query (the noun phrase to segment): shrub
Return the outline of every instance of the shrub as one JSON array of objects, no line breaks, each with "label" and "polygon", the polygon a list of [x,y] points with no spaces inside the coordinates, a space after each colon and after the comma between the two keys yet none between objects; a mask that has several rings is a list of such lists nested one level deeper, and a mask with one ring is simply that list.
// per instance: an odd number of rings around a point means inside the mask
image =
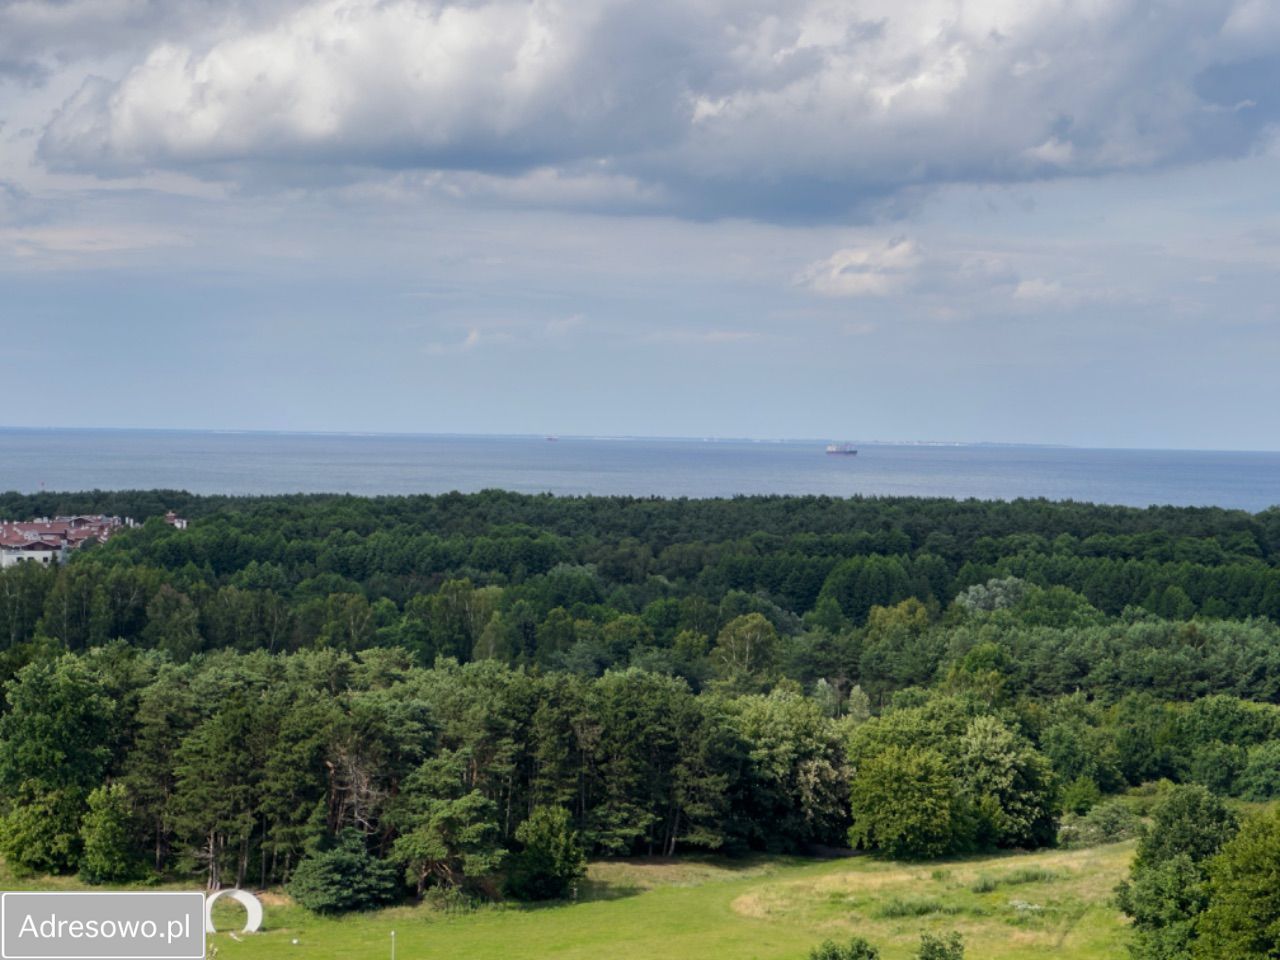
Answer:
[{"label": "shrub", "polygon": [[1060,875],[1054,871],[1040,867],[1024,867],[1012,871],[999,877],[992,877],[988,875],[980,875],[970,888],[971,892],[978,893],[989,893],[1001,886],[1007,886],[1043,882],[1047,882],[1058,879]]},{"label": "shrub", "polygon": [[1140,835],[1142,831],[1142,822],[1128,805],[1118,800],[1112,800],[1097,805],[1083,816],[1067,815],[1059,832],[1059,842],[1064,846],[1072,848],[1087,847],[1126,840]]},{"label": "shrub", "polygon": [[879,950],[860,937],[854,937],[845,945],[838,944],[830,940],[825,941],[817,947],[810,951],[809,960],[879,960],[880,955]]},{"label": "shrub", "polygon": [[13,803],[7,814],[0,817],[0,855],[17,875],[24,876],[45,872],[60,873],[70,871],[79,860],[81,843],[79,825],[83,795],[71,790],[50,790],[23,802]]},{"label": "shrub", "polygon": [[1079,776],[1066,785],[1062,794],[1062,802],[1063,810],[1070,814],[1084,815],[1101,800],[1100,789],[1094,780],[1087,776]]},{"label": "shrub", "polygon": [[525,846],[512,860],[506,883],[507,892],[518,899],[529,900],[562,899],[568,894],[573,883],[585,874],[585,856],[577,834],[572,828],[569,811],[561,807],[539,807],[534,809],[529,818],[516,829],[516,839]]},{"label": "shrub", "polygon": [[335,848],[303,860],[296,869],[288,885],[288,892],[299,904],[316,913],[333,914],[378,907],[398,899],[401,892],[399,873],[395,865],[371,855],[365,848],[363,839],[354,831],[346,831]]},{"label": "shrub", "polygon": [[133,880],[140,874],[140,858],[132,839],[132,827],[128,796],[123,785],[117,783],[93,790],[87,798],[88,810],[82,821],[80,832],[83,848],[80,860],[80,875],[86,882],[95,884]]},{"label": "shrub", "polygon": [[422,902],[438,913],[454,914],[470,912],[476,908],[478,901],[461,889],[451,886],[435,886],[428,889],[422,898]]},{"label": "shrub", "polygon": [[956,932],[952,932],[943,937],[936,937],[929,934],[922,934],[920,947],[916,955],[917,960],[964,960],[964,949],[962,937]]},{"label": "shrub", "polygon": [[1015,885],[1031,883],[1047,882],[1059,879],[1059,874],[1055,871],[1040,867],[1024,867],[1013,871],[1000,878],[1000,883],[1004,885]]},{"label": "shrub", "polygon": [[940,901],[932,898],[895,898],[887,901],[877,909],[877,916],[884,918],[918,917],[942,913],[947,914],[953,914],[959,912],[959,907],[944,904]]},{"label": "shrub", "polygon": [[1140,817],[1150,817],[1157,806],[1163,801],[1166,796],[1178,786],[1172,781],[1166,778],[1154,781],[1147,781],[1127,791],[1124,797],[1125,802],[1134,813]]}]

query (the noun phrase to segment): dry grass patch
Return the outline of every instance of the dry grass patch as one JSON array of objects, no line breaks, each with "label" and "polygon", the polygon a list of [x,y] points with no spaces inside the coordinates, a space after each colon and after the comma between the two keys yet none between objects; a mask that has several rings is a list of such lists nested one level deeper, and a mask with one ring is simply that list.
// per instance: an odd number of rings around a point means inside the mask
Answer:
[{"label": "dry grass patch", "polygon": [[591,862],[581,896],[589,900],[593,894],[608,896],[610,892],[638,892],[664,887],[692,887],[715,883],[766,877],[780,869],[784,862],[777,859],[747,858],[740,861],[710,858],[620,858]]},{"label": "dry grass patch", "polygon": [[1134,844],[1126,843],[1101,848],[1051,851],[968,859],[926,866],[857,859],[822,875],[755,887],[733,899],[732,909],[742,916],[779,923],[804,924],[833,937],[857,934],[881,946],[886,960],[908,957],[921,932],[959,931],[970,945],[969,954],[985,958],[1030,957],[1043,953],[1075,957],[1112,956],[1123,950],[1123,920],[1112,904],[1113,889],[1127,871]]}]

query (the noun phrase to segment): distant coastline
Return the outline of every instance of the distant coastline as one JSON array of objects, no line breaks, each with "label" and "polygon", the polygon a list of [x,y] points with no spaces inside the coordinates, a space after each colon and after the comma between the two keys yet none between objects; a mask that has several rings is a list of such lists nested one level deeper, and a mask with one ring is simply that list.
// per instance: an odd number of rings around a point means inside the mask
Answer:
[{"label": "distant coastline", "polygon": [[693,499],[747,495],[898,496],[998,500],[1035,498],[1145,507],[1150,505],[1213,506],[1259,511],[1280,503],[1280,453],[1086,449],[1046,444],[858,442],[859,457],[827,457],[825,439],[594,438],[559,435],[559,443],[547,443],[545,435],[504,436],[40,428],[0,428],[0,489],[28,493],[51,491],[176,489],[201,494],[254,495],[313,493],[389,495],[494,489],[563,495],[611,495]]},{"label": "distant coastline", "polygon": [[1135,452],[1151,452],[1273,454],[1280,450],[1197,447],[1146,447],[1100,446],[1050,441],[953,440],[947,439],[869,439],[841,436],[777,437],[615,434],[533,433],[497,433],[280,429],[264,428],[207,428],[104,426],[29,426],[0,424],[0,435],[7,433],[100,433],[125,434],[314,437],[451,439],[466,440],[544,440],[549,436],[566,441],[617,442],[660,442],[667,443],[821,445],[832,442],[848,442],[858,446],[965,448],[992,448]]}]

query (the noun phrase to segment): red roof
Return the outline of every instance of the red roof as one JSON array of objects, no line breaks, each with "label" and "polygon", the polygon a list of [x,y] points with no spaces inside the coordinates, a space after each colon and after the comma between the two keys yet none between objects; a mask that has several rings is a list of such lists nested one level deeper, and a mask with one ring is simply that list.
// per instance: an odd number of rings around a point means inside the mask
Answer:
[{"label": "red roof", "polygon": [[5,548],[12,550],[37,551],[57,551],[63,549],[63,544],[54,542],[37,540],[18,543],[4,543]]},{"label": "red roof", "polygon": [[53,548],[75,548],[91,540],[106,541],[112,530],[122,525],[119,518],[102,516],[77,516],[19,522],[0,523],[0,545],[8,548],[25,547],[34,544],[47,543]]}]

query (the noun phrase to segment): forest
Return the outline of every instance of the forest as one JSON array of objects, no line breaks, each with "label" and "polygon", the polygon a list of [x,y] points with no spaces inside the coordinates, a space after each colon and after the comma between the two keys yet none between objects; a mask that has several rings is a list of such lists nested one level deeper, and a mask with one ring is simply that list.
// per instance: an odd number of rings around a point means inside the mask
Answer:
[{"label": "forest", "polygon": [[[1214,891],[1241,880],[1219,862],[1274,840],[1280,828],[1238,823],[1230,804],[1280,797],[1280,508],[1257,514],[1206,508],[1118,508],[1076,503],[762,497],[715,500],[564,498],[503,493],[377,498],[330,496],[234,498],[155,492],[0,495],[0,518],[107,512],[141,521],[51,570],[29,563],[0,570],[0,854],[13,869],[112,883],[179,877],[209,884],[285,885],[301,903],[328,913],[409,899],[556,898],[569,894],[587,856],[857,850],[904,860],[1125,838],[1141,831],[1120,796],[1154,795],[1177,849],[1145,839],[1119,903],[1133,919],[1141,957],[1174,957],[1233,936],[1229,911]],[[192,520],[184,531],[161,521],[170,508]]]}]

